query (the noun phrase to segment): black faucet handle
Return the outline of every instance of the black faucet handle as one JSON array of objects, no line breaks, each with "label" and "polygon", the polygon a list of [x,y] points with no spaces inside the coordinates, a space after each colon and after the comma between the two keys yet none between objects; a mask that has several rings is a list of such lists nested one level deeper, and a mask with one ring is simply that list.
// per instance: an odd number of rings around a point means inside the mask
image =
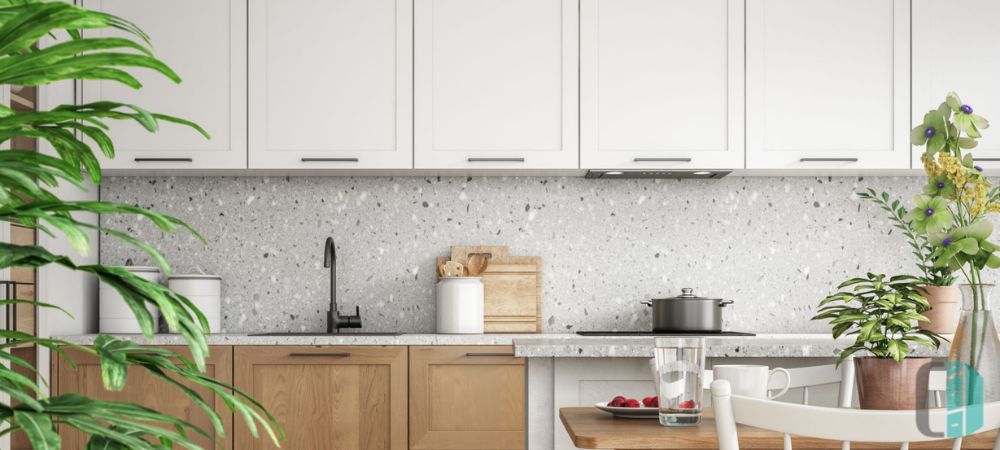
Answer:
[{"label": "black faucet handle", "polygon": [[355,318],[356,316],[359,320],[360,318],[360,306],[358,305],[356,305],[356,311]]}]

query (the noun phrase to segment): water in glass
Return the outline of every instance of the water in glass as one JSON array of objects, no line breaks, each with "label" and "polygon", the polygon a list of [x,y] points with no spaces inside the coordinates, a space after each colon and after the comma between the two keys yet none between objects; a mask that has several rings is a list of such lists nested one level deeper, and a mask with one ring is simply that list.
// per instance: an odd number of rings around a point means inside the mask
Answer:
[{"label": "water in glass", "polygon": [[659,421],[662,426],[692,426],[700,423],[702,406],[704,363],[705,359],[705,338],[655,338],[655,351],[657,371],[657,387],[659,398]]}]

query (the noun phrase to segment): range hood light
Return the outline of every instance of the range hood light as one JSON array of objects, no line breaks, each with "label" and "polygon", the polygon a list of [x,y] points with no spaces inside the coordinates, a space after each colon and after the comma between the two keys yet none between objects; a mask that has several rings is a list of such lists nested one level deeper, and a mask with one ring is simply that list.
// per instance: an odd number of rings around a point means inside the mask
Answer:
[{"label": "range hood light", "polygon": [[609,172],[604,172],[604,175],[609,175],[613,176],[622,175],[625,173],[621,171],[607,171]]},{"label": "range hood light", "polygon": [[710,175],[713,173],[706,171],[697,171],[692,173],[694,175]]}]

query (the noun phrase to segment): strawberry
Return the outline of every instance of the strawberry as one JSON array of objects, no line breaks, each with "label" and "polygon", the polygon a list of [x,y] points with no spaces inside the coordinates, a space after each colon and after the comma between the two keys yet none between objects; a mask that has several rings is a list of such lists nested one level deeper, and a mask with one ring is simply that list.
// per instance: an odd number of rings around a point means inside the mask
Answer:
[{"label": "strawberry", "polygon": [[687,400],[682,402],[678,405],[678,408],[683,409],[693,409],[697,406],[693,400]]},{"label": "strawberry", "polygon": [[636,408],[640,407],[640,403],[638,400],[634,399],[628,399],[627,401],[626,399],[624,406],[630,408]]},{"label": "strawberry", "polygon": [[621,396],[617,396],[607,404],[609,405],[607,406],[616,407],[620,407],[624,406],[626,399],[625,397]]},{"label": "strawberry", "polygon": [[653,402],[655,398],[656,397],[644,397],[642,401],[643,406],[648,407],[649,407],[653,406]]},{"label": "strawberry", "polygon": [[649,406],[652,407],[659,407],[659,404],[658,397],[654,396],[655,397],[651,397],[651,401]]}]

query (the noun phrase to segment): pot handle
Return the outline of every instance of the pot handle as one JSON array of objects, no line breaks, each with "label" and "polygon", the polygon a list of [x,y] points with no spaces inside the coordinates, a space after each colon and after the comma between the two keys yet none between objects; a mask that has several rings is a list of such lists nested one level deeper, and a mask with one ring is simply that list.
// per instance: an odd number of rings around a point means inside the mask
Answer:
[{"label": "pot handle", "polygon": [[719,307],[726,307],[724,306],[730,305],[734,303],[734,300],[721,300],[719,303]]},{"label": "pot handle", "polygon": [[653,306],[653,302],[651,300],[647,300],[645,301],[641,301],[640,303],[645,305],[651,307]]}]

